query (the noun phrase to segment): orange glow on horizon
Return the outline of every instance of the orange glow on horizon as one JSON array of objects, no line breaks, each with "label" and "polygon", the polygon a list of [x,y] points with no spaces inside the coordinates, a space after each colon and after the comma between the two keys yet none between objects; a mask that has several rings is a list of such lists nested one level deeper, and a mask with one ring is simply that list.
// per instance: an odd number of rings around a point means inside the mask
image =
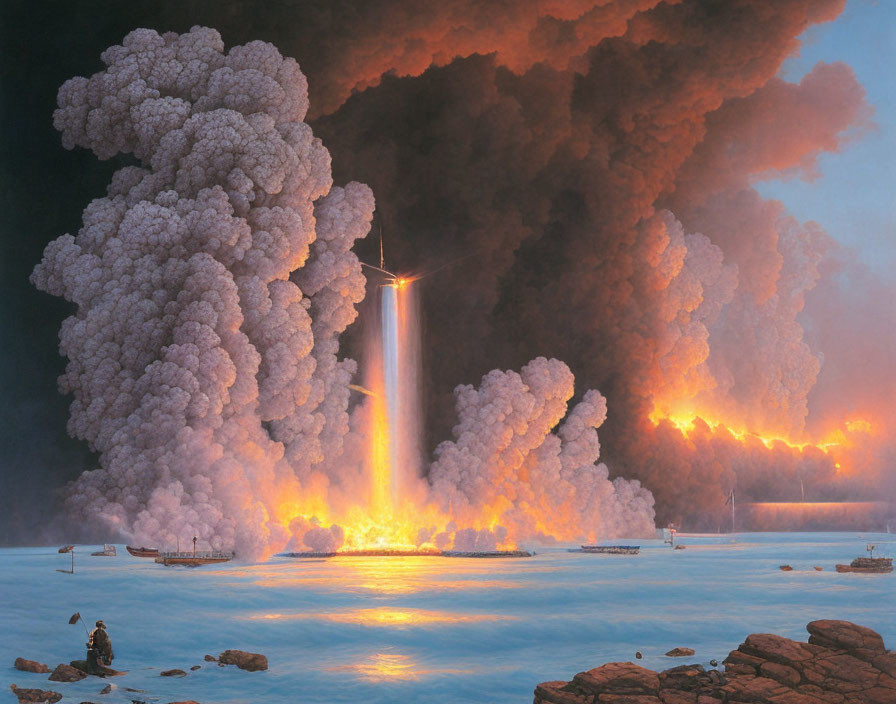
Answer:
[{"label": "orange glow on horizon", "polygon": [[759,441],[770,450],[777,444],[782,444],[792,449],[802,452],[810,448],[815,449],[835,458],[834,466],[839,472],[842,468],[840,454],[855,445],[857,441],[862,440],[855,435],[865,435],[874,433],[874,425],[865,418],[852,418],[843,422],[841,427],[833,428],[820,439],[800,440],[789,438],[782,434],[762,434],[745,429],[737,428],[697,411],[690,411],[664,414],[655,407],[648,418],[655,427],[663,421],[670,423],[686,437],[690,436],[698,419],[704,422],[714,434],[725,432],[744,444],[751,438]]}]

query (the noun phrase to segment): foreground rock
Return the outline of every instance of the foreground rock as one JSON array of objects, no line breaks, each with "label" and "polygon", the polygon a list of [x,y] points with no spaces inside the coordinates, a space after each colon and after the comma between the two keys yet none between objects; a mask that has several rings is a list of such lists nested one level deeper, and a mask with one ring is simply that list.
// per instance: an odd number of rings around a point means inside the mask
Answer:
[{"label": "foreground rock", "polygon": [[256,653],[251,653],[239,650],[227,650],[220,654],[218,660],[219,664],[226,665],[232,664],[244,670],[251,671],[262,671],[268,669],[268,664],[266,656]]},{"label": "foreground rock", "polygon": [[54,691],[37,689],[20,688],[13,684],[9,687],[20,703],[45,703],[54,704],[62,699],[62,694]]},{"label": "foreground rock", "polygon": [[631,663],[610,663],[575,676],[571,682],[556,681],[539,684],[535,690],[535,704],[781,704],[896,704],[896,652],[888,652],[880,635],[868,628],[844,621],[825,620],[808,623],[809,643],[802,643],[771,634],[752,634],[726,658],[724,674],[716,670],[707,671],[700,665],[684,665],[658,673]]},{"label": "foreground rock", "polygon": [[66,664],[59,664],[50,676],[48,680],[62,682],[71,682],[78,681],[87,677],[87,674],[81,670]]},{"label": "foreground rock", "polygon": [[51,672],[46,664],[37,661],[29,660],[20,657],[15,660],[14,665],[15,669],[22,671],[26,671],[34,673],[46,673]]}]

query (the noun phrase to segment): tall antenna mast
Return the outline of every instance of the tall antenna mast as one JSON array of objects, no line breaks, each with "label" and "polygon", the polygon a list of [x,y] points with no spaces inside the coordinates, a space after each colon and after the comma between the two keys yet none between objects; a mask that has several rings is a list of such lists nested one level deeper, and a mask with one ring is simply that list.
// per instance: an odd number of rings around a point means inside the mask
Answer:
[{"label": "tall antenna mast", "polygon": [[385,269],[384,260],[383,239],[382,222],[380,217],[379,225],[380,233],[380,269]]}]

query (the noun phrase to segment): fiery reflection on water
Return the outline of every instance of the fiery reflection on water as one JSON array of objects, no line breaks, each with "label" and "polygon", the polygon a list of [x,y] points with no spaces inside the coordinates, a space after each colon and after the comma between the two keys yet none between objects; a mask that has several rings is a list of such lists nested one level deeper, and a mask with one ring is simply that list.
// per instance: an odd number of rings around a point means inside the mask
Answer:
[{"label": "fiery reflection on water", "polygon": [[245,585],[278,589],[318,587],[330,591],[357,592],[383,594],[410,594],[423,592],[522,589],[526,586],[526,576],[534,573],[555,572],[557,567],[534,563],[516,564],[512,579],[494,579],[495,565],[485,563],[490,561],[453,558],[423,557],[350,558],[346,557],[329,560],[296,560],[250,565],[230,565],[226,568],[204,571],[208,575],[218,575],[232,579],[231,586],[240,586],[240,580],[246,580]]},{"label": "fiery reflection on water", "polygon": [[375,653],[367,660],[362,662],[354,663],[327,668],[330,672],[348,672],[356,674],[360,679],[375,682],[394,680],[418,680],[427,675],[440,674],[472,674],[475,670],[425,667],[407,655],[396,653]]},{"label": "fiery reflection on water", "polygon": [[441,611],[404,608],[378,607],[326,613],[272,613],[254,614],[247,617],[253,620],[316,620],[373,626],[394,626],[463,623],[474,623],[504,620],[516,620],[513,616],[493,614],[464,614]]}]

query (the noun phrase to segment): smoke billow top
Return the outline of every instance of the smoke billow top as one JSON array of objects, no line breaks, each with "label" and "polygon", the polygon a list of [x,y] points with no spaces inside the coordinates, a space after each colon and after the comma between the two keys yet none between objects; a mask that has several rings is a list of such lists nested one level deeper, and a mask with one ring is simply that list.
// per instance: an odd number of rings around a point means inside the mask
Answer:
[{"label": "smoke billow top", "polygon": [[85,146],[102,158],[130,152],[141,164],[117,170],[106,196],[89,204],[78,237],[66,235],[52,242],[32,277],[36,286],[77,304],[77,313],[66,320],[59,339],[69,363],[60,384],[73,397],[70,431],[100,453],[102,469],[84,474],[70,489],[70,506],[148,544],[172,544],[172,537],[193,534],[217,547],[236,547],[243,555],[259,555],[286,541],[286,527],[278,523],[275,508],[281,494],[300,491],[324,462],[337,459],[347,427],[348,383],[355,364],[336,360],[336,337],[355,317],[354,304],[363,298],[365,281],[350,245],[367,232],[375,203],[370,189],[358,183],[333,188],[329,155],[303,119],[308,106],[306,81],[294,59],[283,59],[272,45],[257,42],[225,52],[220,36],[213,30],[196,28],[184,36],[137,29],[101,56],[107,68],[89,79],[73,78],[61,88],[54,120],[66,147]]}]

